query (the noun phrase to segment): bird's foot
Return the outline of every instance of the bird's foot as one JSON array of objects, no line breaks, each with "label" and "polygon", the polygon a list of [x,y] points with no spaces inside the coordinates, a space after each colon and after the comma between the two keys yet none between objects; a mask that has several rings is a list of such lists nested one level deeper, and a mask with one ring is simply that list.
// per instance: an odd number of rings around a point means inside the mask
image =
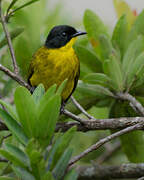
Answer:
[{"label": "bird's foot", "polygon": [[33,94],[33,93],[36,88],[37,87],[33,86],[30,88],[30,93]]}]

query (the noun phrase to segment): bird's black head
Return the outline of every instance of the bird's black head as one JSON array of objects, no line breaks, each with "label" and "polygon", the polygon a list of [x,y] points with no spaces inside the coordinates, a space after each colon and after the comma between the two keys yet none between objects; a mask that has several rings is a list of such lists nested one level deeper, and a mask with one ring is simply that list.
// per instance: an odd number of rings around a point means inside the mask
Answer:
[{"label": "bird's black head", "polygon": [[77,36],[81,35],[86,34],[86,32],[82,32],[78,31],[74,28],[70,26],[66,25],[58,25],[60,26],[55,26],[50,32],[45,43],[45,46],[49,48],[59,48],[66,45],[71,39]]}]

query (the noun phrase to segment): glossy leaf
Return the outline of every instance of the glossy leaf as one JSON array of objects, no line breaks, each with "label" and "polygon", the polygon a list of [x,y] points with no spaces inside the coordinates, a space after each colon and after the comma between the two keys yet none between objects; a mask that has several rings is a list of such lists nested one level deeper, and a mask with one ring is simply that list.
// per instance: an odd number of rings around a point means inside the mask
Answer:
[{"label": "glossy leaf", "polygon": [[98,54],[99,55],[101,55],[101,50],[100,46],[99,39],[100,34],[105,34],[108,38],[109,36],[107,30],[107,29],[101,20],[95,13],[90,10],[86,10],[84,14],[84,18],[83,20],[85,28],[88,34],[88,37],[92,45]]},{"label": "glossy leaf", "polygon": [[39,103],[39,102],[43,96],[45,92],[45,88],[44,88],[43,84],[42,84],[38,85],[38,86],[34,91],[32,95],[32,96],[35,101],[35,103]]},{"label": "glossy leaf", "polygon": [[22,150],[15,146],[11,144],[7,144],[9,143],[5,144],[5,147],[6,151],[7,151],[17,158],[20,162],[21,160],[21,162],[23,165],[23,167],[30,167],[30,162],[28,157]]},{"label": "glossy leaf", "polygon": [[53,168],[60,158],[64,152],[65,150],[69,145],[73,136],[74,136],[74,134],[76,131],[76,127],[72,127],[74,128],[69,129],[62,137],[58,138],[57,142],[58,141],[57,143],[56,141],[56,145],[54,145],[50,153],[49,157],[50,161],[49,162],[51,161],[52,162],[47,165],[51,168],[49,169],[53,169]]},{"label": "glossy leaf", "polygon": [[112,52],[114,52],[114,50],[112,46],[112,44],[109,38],[106,38],[108,37],[102,34],[99,36],[99,40],[101,45],[102,53],[101,51],[102,57],[103,60],[107,59]]},{"label": "glossy leaf", "polygon": [[121,16],[116,25],[113,32],[112,39],[113,46],[117,48],[117,46],[120,50],[122,58],[123,57],[125,45],[126,44],[126,40],[128,32],[127,22],[126,17],[124,14],[123,16]]},{"label": "glossy leaf", "polygon": [[123,76],[121,66],[121,64],[118,59],[114,54],[112,54],[109,59],[109,60],[106,61],[104,65],[105,70],[104,70],[106,74],[110,77],[114,85],[114,89],[116,89],[118,91],[122,91],[124,89],[123,80]]},{"label": "glossy leaf", "polygon": [[144,51],[144,37],[140,36],[138,36],[136,40],[132,41],[123,58],[123,61],[122,66],[125,76],[125,81],[128,75],[131,71],[133,66],[133,64],[135,61],[138,55],[142,54],[140,53]]},{"label": "glossy leaf", "polygon": [[127,83],[128,89],[132,84],[133,82],[134,84],[134,80],[135,81],[141,77],[144,73],[144,52],[142,53],[138,56],[133,64],[132,68],[131,69],[131,70],[128,75]]},{"label": "glossy leaf", "polygon": [[144,26],[144,20],[143,22],[144,16],[144,9],[139,15],[136,20],[132,27],[130,32],[129,33],[128,38],[126,40],[126,44],[127,42],[126,50],[128,48],[130,43],[137,38],[138,35],[144,35],[144,30],[143,32]]},{"label": "glossy leaf", "polygon": [[22,160],[20,160],[10,152],[7,151],[3,149],[0,149],[0,152],[1,156],[2,156],[11,162],[15,165],[25,168],[25,164],[24,166],[23,162],[20,161]]},{"label": "glossy leaf", "polygon": [[18,177],[19,177],[23,180],[35,180],[34,176],[29,172],[26,170],[22,168],[16,166],[12,166],[12,168]]},{"label": "glossy leaf", "polygon": [[58,91],[57,89],[56,94],[61,95],[62,92],[66,85],[67,81],[67,79],[65,79],[60,85],[58,88]]},{"label": "glossy leaf", "polygon": [[89,84],[83,83],[79,83],[77,89],[78,91],[85,95],[89,95],[91,96],[104,98],[105,96],[109,96],[113,97],[113,93],[108,89],[104,87],[99,85]]},{"label": "glossy leaf", "polygon": [[128,28],[130,29],[136,18],[136,17],[133,13],[128,4],[123,0],[113,0],[114,6],[115,7],[118,19],[123,15],[126,14],[126,16],[128,23]]},{"label": "glossy leaf", "polygon": [[50,139],[51,141],[51,138],[55,129],[56,123],[58,119],[59,113],[60,111],[61,99],[59,95],[56,95],[50,99],[45,106],[38,111],[38,117],[37,126],[39,127],[37,132],[37,137],[44,138],[46,138],[47,144],[48,146]]},{"label": "glossy leaf", "polygon": [[69,161],[72,155],[72,149],[67,148],[69,149],[65,150],[65,151],[59,160],[54,169],[53,172],[52,172],[55,179],[60,180],[63,176],[67,167]]},{"label": "glossy leaf", "polygon": [[55,84],[49,88],[42,97],[39,103],[39,106],[37,107],[39,110],[40,112],[42,108],[43,110],[43,108],[47,103],[51,97],[53,97],[56,92],[57,85]]},{"label": "glossy leaf", "polygon": [[37,126],[37,120],[36,109],[36,105],[32,96],[28,90],[26,88],[22,87],[18,87],[15,92],[14,97],[14,99],[16,107],[17,112],[19,117],[19,119],[21,123],[25,133],[28,137],[33,137],[31,136],[35,135],[35,129]]},{"label": "glossy leaf", "polygon": [[88,49],[85,47],[80,45],[76,45],[75,47],[74,45],[74,48],[79,59],[79,61],[86,65],[88,68],[94,72],[102,72],[102,65],[100,61],[96,55],[93,51]]},{"label": "glossy leaf", "polygon": [[7,110],[10,115],[11,117],[12,115],[12,118],[18,121],[18,116],[14,107],[10,104],[2,100],[0,100],[0,104],[2,104]]},{"label": "glossy leaf", "polygon": [[82,79],[83,81],[84,82],[90,84],[97,84],[101,85],[105,87],[110,87],[111,83],[111,79],[105,74],[101,73],[91,73],[87,75]]},{"label": "glossy leaf", "polygon": [[[21,34],[24,30],[24,28],[18,28],[14,29],[14,30],[10,32],[11,39],[13,40],[14,39]],[[5,36],[1,41],[0,44],[0,48],[1,48],[6,45],[7,45],[7,40]]]},{"label": "glossy leaf", "polygon": [[6,125],[13,135],[14,135],[20,140],[18,141],[25,145],[27,144],[28,140],[28,139],[24,133],[22,127],[17,123],[18,122],[14,120],[7,112],[0,108],[0,117],[2,118]]}]

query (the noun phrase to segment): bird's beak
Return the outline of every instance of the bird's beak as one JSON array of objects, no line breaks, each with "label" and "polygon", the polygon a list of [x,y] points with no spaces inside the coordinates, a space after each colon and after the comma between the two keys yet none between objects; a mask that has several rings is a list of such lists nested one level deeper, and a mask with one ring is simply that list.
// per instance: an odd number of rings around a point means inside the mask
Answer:
[{"label": "bird's beak", "polygon": [[72,35],[72,38],[75,37],[82,35],[84,35],[88,33],[79,31]]}]

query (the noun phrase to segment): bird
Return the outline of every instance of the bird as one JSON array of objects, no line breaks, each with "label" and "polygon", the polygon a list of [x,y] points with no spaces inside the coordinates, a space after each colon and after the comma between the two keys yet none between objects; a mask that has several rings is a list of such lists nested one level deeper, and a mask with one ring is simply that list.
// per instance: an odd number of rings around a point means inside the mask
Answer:
[{"label": "bird", "polygon": [[52,28],[49,33],[43,46],[38,49],[34,54],[30,63],[29,71],[28,82],[34,90],[41,82],[44,86],[45,90],[49,89],[52,85],[57,84],[57,89],[66,78],[68,80],[67,81],[65,86],[61,94],[62,104],[65,104],[68,100],[74,91],[77,85],[80,74],[80,63],[78,58],[74,50],[73,46],[77,38],[77,36],[84,35],[86,34],[86,32],[78,31],[73,27],[72,26],[64,25],[59,25]]}]

